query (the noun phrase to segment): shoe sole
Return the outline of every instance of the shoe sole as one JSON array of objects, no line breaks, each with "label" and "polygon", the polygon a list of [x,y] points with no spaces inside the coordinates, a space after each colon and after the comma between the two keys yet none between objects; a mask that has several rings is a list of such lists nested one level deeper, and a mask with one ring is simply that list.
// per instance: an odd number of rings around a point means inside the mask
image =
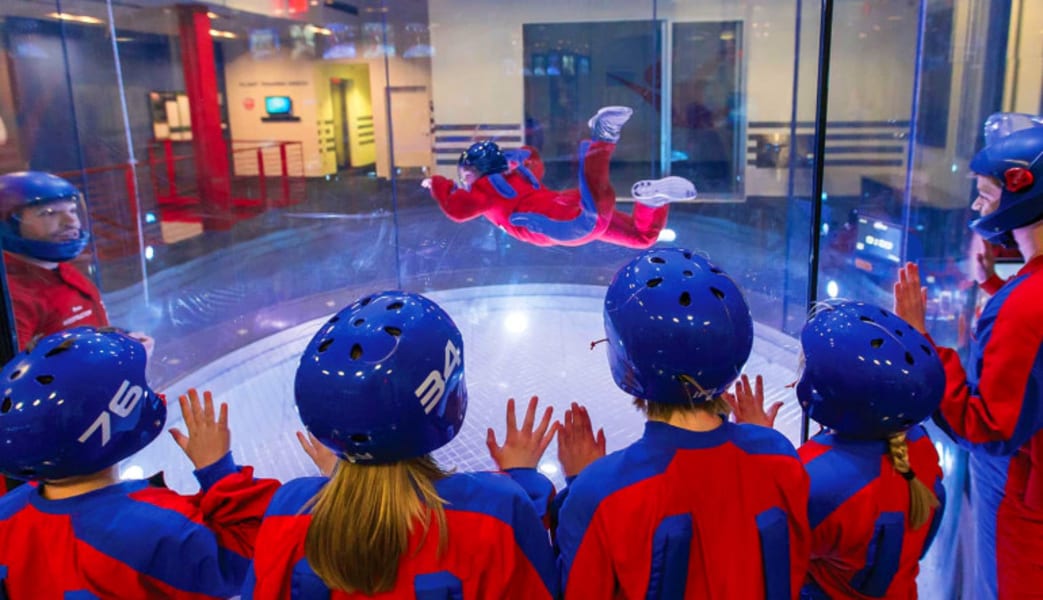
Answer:
[{"label": "shoe sole", "polygon": [[588,128],[594,128],[597,118],[606,113],[615,112],[624,113],[625,115],[624,124],[633,115],[633,109],[622,106],[610,106],[599,109],[597,113],[588,120]]},{"label": "shoe sole", "polygon": [[671,201],[679,201],[694,200],[697,196],[697,192],[693,183],[686,179],[678,176],[668,176],[668,177],[656,180],[644,180],[634,183],[631,189],[632,198],[639,201],[659,198]]}]

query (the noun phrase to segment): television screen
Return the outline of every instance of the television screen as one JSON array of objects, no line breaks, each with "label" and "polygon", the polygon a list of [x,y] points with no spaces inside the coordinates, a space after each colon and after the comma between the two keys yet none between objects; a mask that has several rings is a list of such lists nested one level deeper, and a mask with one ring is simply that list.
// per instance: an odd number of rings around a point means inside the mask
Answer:
[{"label": "television screen", "polygon": [[268,96],[265,100],[265,106],[266,110],[269,115],[288,115],[292,113],[292,103],[290,97],[286,96]]},{"label": "television screen", "polygon": [[902,231],[901,226],[870,218],[859,217],[857,231],[856,254],[868,259],[873,259],[885,261],[896,264],[900,262],[900,257],[902,242]]}]

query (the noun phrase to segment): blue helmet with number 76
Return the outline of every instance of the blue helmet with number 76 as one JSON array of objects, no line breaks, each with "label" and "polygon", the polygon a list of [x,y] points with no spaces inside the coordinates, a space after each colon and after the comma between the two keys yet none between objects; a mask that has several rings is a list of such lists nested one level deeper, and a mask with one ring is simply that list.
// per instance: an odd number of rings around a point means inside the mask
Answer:
[{"label": "blue helmet with number 76", "polygon": [[467,407],[462,336],[445,310],[423,295],[396,291],[387,291],[361,298],[332,317],[313,337],[304,352],[296,373],[294,390],[299,416],[309,432],[343,459],[356,463],[385,464],[423,456],[449,443],[461,430]]},{"label": "blue helmet with number 76", "polygon": [[166,402],[149,387],[145,377],[146,351],[140,342],[113,330],[81,327],[46,336],[7,363],[0,372],[2,395],[0,399],[0,472],[12,478],[31,480],[53,480],[96,473],[130,456],[150,443],[162,430],[166,421]]}]

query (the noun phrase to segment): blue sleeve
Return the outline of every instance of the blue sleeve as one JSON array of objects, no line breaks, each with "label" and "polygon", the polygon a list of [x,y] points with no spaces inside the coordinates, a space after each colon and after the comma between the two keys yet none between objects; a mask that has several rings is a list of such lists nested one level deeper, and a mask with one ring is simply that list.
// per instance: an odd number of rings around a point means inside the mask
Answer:
[{"label": "blue sleeve", "polygon": [[505,471],[508,476],[522,487],[531,501],[538,515],[542,519],[547,515],[555,490],[552,482],[535,468],[514,468]]},{"label": "blue sleeve", "polygon": [[223,478],[230,474],[238,472],[239,468],[234,462],[231,451],[229,452],[216,462],[210,465],[192,472],[200,484],[202,491],[206,491]]}]

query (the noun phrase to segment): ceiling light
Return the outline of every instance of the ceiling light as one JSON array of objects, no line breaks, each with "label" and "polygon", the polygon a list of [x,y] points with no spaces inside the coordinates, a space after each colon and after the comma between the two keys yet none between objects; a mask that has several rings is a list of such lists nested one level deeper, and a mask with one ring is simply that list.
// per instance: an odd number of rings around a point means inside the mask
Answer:
[{"label": "ceiling light", "polygon": [[209,32],[211,36],[215,37],[219,37],[229,39],[234,39],[238,37],[235,33],[228,31],[224,31],[220,30],[210,29]]},{"label": "ceiling light", "polygon": [[87,24],[103,24],[102,20],[94,17],[78,15],[67,13],[54,12],[47,15],[46,16],[59,19],[59,20],[76,22]]}]

